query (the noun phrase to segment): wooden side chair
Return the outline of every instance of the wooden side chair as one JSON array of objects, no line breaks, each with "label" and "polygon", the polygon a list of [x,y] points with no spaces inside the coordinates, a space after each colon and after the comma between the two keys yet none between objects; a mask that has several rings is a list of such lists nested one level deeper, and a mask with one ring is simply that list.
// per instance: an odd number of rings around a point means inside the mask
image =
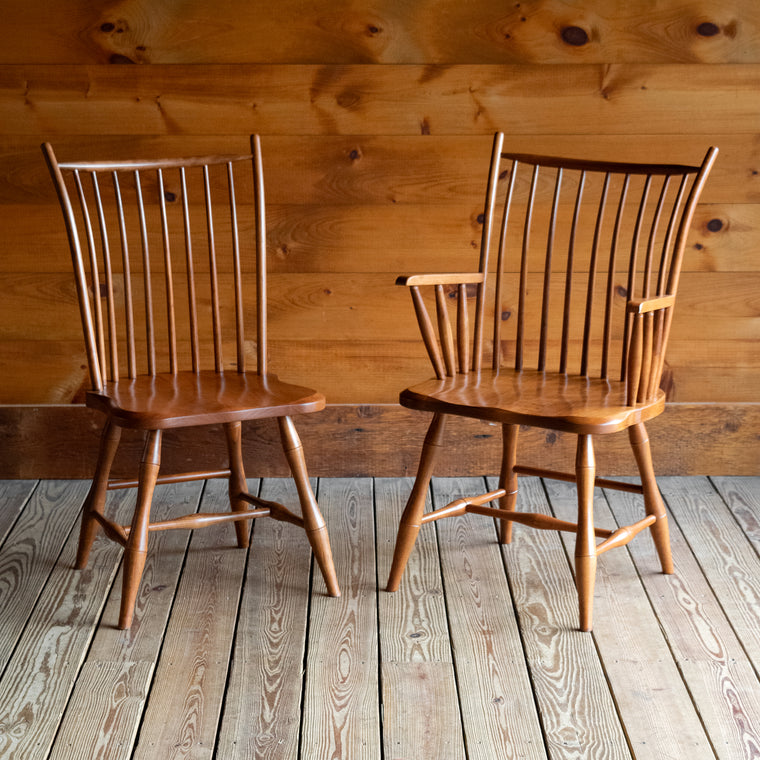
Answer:
[{"label": "wooden side chair", "polygon": [[[325,397],[308,388],[286,384],[269,372],[267,363],[266,248],[263,172],[259,137],[252,136],[250,154],[183,159],[59,162],[49,144],[42,147],[63,211],[73,264],[89,367],[86,404],[106,415],[95,476],[84,506],[76,566],[83,569],[98,529],[125,548],[119,628],[130,627],[151,531],[175,528],[199,528],[225,521],[235,522],[238,547],[248,547],[248,519],[268,516],[304,527],[331,596],[340,596],[327,531],[308,478],[302,447],[291,416],[323,409]],[[248,494],[240,445],[243,420],[276,418],[284,452],[297,486],[302,514]],[[220,423],[225,432],[229,468],[159,476],[162,436],[164,430]],[[228,477],[231,511],[221,514],[192,514],[162,522],[150,522],[151,496],[157,483]],[[145,431],[145,444],[137,480],[116,480],[108,478],[123,427]],[[131,525],[119,525],[104,515],[107,490],[137,486],[137,501]],[[246,322],[257,323],[246,333]]]},{"label": "wooden side chair", "polygon": [[[422,274],[400,277],[396,283],[409,288],[423,339],[436,377],[404,390],[399,397],[402,406],[433,413],[412,491],[402,516],[387,588],[396,591],[421,526],[442,518],[471,512],[499,518],[501,543],[510,543],[512,521],[536,528],[575,532],[575,569],[582,631],[591,630],[596,558],[609,549],[627,544],[641,530],[650,527],[665,574],[673,571],[666,514],[654,475],[645,422],[662,413],[666,400],[660,384],[686,238],[696,205],[718,151],[711,147],[700,166],[617,163],[503,153],[503,135],[497,132],[493,143],[478,271],[466,274]],[[502,424],[503,454],[498,490],[458,500],[424,515],[425,497],[449,416],[469,417]],[[578,524],[539,514],[516,511],[517,475],[533,475],[577,483]],[[576,434],[577,444],[574,472],[566,473],[516,463],[520,425]],[[592,437],[627,430],[642,484],[638,485],[597,478]],[[642,494],[646,515],[635,524],[612,531],[595,529],[593,521],[594,485]]]}]

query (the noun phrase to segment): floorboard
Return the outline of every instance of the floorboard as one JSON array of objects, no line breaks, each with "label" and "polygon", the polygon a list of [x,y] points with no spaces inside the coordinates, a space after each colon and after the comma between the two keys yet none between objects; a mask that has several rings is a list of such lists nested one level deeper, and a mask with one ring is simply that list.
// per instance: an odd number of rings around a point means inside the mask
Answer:
[{"label": "floorboard", "polygon": [[[626,737],[593,637],[577,631],[578,608],[573,575],[559,535],[554,532],[535,531],[514,525],[512,542],[502,548],[533,686],[540,711],[549,757],[553,760],[567,760],[591,757],[609,760],[630,760],[631,756]],[[517,509],[552,514],[549,502],[540,480],[533,478],[523,478],[520,485]],[[489,481],[489,490],[497,487],[496,478]]]},{"label": "floorboard", "polygon": [[319,482],[318,499],[330,532],[331,545],[342,594],[339,598],[328,597],[321,574],[315,572],[307,647],[305,692],[302,733],[302,757],[349,758],[368,760],[380,757],[380,732],[377,630],[377,592],[372,480],[366,479],[330,479]]},{"label": "floorboard", "polygon": [[[421,531],[405,572],[404,582],[396,593],[379,593],[380,650],[383,720],[384,757],[399,758],[438,758],[442,760],[464,760],[465,753],[450,635],[445,603],[436,531],[431,527]],[[398,522],[412,486],[412,479],[376,479],[375,484],[378,584],[383,590],[390,570]]]},{"label": "floorboard", "polygon": [[[474,760],[501,757],[559,760],[684,760],[760,760],[760,478],[662,478],[660,484],[669,513],[676,574],[662,576],[651,539],[646,535],[599,558],[593,633],[579,633],[573,574],[573,536],[515,526],[513,543],[499,547],[492,519],[469,514],[423,526],[398,593],[384,591],[399,517],[411,487],[411,479],[368,478],[323,479],[314,483],[329,529],[342,596],[329,598],[303,532],[291,524],[259,519],[252,527],[251,549],[237,549],[230,524],[195,532],[169,531],[154,533],[131,630],[116,630],[121,587],[120,548],[99,536],[85,571],[73,571],[80,509],[89,485],[82,481],[0,481],[0,758],[16,760],[134,760],[138,758],[314,760]],[[165,519],[182,513],[225,509],[226,484],[212,481],[158,487],[153,512]],[[572,485],[522,477],[519,507],[574,520],[576,505]],[[635,520],[642,512],[641,498],[621,491],[596,490],[596,524],[611,528]],[[429,504],[441,506],[461,496],[494,486],[493,478],[434,479]],[[253,493],[297,507],[297,495],[290,480],[248,481]],[[128,520],[135,493],[120,491],[109,496],[109,512]]]},{"label": "floorboard", "polygon": [[[309,607],[310,561],[309,546],[305,533],[293,525],[272,520],[259,520],[254,527],[232,661],[217,752],[218,757],[233,760],[248,758],[266,758],[270,760],[285,760],[298,757],[303,680],[303,667]],[[283,480],[265,480],[260,494],[261,498],[295,506],[298,500],[294,482]]]},{"label": "floorboard", "polygon": [[[760,757],[760,691],[753,666],[742,647],[676,521],[670,518],[671,547],[677,573],[668,577],[659,572],[659,563],[652,541],[634,541],[629,546],[631,554],[660,625],[668,641],[672,655],[710,738],[717,756],[723,760],[745,757]],[[607,492],[608,501],[619,524],[630,524],[641,511],[640,498],[621,492]],[[676,490],[690,490],[695,483],[694,479],[668,482],[669,501],[674,503]]]},{"label": "floorboard", "polygon": [[[134,757],[143,760],[185,758],[209,758],[213,756],[235,629],[231,624],[237,617],[247,552],[236,548],[233,526],[221,524],[193,533],[182,576],[178,586],[155,677],[146,708]],[[207,482],[199,511],[206,513],[222,512],[229,508],[226,481],[216,480]]]},{"label": "floorboard", "polygon": [[[688,690],[671,655],[669,645],[628,552],[617,550],[599,556],[594,604],[594,626],[593,637],[634,757],[638,760],[662,760],[666,758],[713,758],[713,752]],[[557,517],[572,521],[576,513],[575,489],[568,483],[551,481],[546,484],[552,509]],[[617,526],[602,492],[597,488],[594,503],[595,525],[612,530]],[[573,558],[574,536],[564,533],[563,538],[568,559]],[[647,535],[638,540],[651,540]],[[643,502],[640,509],[643,516]]]}]

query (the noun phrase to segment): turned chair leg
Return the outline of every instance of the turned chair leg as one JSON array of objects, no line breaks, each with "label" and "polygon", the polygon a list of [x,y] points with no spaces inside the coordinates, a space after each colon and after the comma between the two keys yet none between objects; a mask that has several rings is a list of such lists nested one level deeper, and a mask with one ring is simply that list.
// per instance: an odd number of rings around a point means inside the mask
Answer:
[{"label": "turned chair leg", "polygon": [[629,428],[629,437],[640,475],[643,491],[646,514],[656,516],[656,522],[651,526],[651,530],[663,573],[671,575],[674,571],[670,542],[667,514],[654,474],[649,441],[646,429],[642,422]]},{"label": "turned chair leg", "polygon": [[311,487],[306,467],[302,444],[290,417],[279,417],[278,422],[283,449],[297,488],[306,533],[313,552],[326,584],[328,595],[335,597],[340,597],[340,590],[334,565],[327,528]]},{"label": "turned chair leg", "polygon": [[78,548],[75,565],[75,569],[82,569],[86,567],[91,548],[100,525],[94,515],[102,515],[104,511],[110,470],[119,444],[122,429],[108,420],[103,429],[102,433],[98,460],[94,477],[83,507]]},{"label": "turned chair leg", "polygon": [[[516,507],[517,492],[518,488],[517,476],[513,469],[516,463],[517,441],[519,429],[518,425],[504,423],[502,427],[502,443],[503,449],[501,470],[498,487],[507,490],[507,495],[499,500],[499,508],[508,511],[514,511]],[[499,520],[499,541],[503,544],[511,543],[513,521],[505,520]]]},{"label": "turned chair leg", "polygon": [[590,631],[592,627],[593,609],[593,600],[597,559],[593,517],[593,506],[595,475],[595,464],[592,435],[578,435],[576,465],[578,512],[578,522],[575,551],[576,582],[578,594],[580,627],[581,631]]},{"label": "turned chair leg", "polygon": [[446,418],[443,414],[435,413],[425,438],[415,481],[400,521],[391,568],[386,588],[390,593],[397,590],[410,555],[414,546],[419,532],[424,511],[427,493],[436,459],[442,444]]},{"label": "turned chair leg", "polygon": [[[232,511],[239,512],[249,512],[249,506],[247,502],[239,498],[240,493],[247,494],[248,490],[245,475],[242,453],[242,425],[239,421],[224,424],[228,451],[230,474],[228,483],[230,500]],[[246,549],[249,545],[249,538],[250,524],[247,519],[234,522],[238,547]]]},{"label": "turned chair leg", "polygon": [[136,506],[125,548],[123,567],[123,585],[118,628],[127,629],[131,625],[135,604],[147,554],[151,503],[160,465],[161,441],[161,430],[148,431],[139,473],[139,481]]}]

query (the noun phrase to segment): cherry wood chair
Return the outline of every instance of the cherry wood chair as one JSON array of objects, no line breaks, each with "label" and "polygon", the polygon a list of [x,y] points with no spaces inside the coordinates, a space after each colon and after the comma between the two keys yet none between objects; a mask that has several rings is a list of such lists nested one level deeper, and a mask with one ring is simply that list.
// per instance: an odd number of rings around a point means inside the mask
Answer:
[{"label": "cherry wood chair", "polygon": [[[84,568],[98,528],[125,548],[119,628],[129,628],[145,561],[149,532],[174,528],[199,528],[225,521],[234,521],[238,546],[248,547],[248,519],[268,516],[304,527],[331,596],[340,596],[327,530],[308,479],[302,446],[290,416],[323,410],[325,397],[310,389],[283,383],[267,369],[266,244],[263,172],[259,137],[253,135],[250,154],[183,159],[59,162],[49,144],[42,147],[63,211],[73,264],[89,367],[86,404],[106,415],[95,476],[84,506],[76,568]],[[263,418],[276,418],[284,452],[297,486],[302,515],[248,493],[241,449],[242,421]],[[159,476],[162,437],[164,430],[210,424],[224,426],[229,468]],[[231,511],[221,514],[192,514],[166,521],[150,522],[151,497],[157,483],[228,477]],[[145,430],[145,444],[137,480],[117,480],[108,478],[123,428]],[[137,486],[137,501],[131,525],[119,525],[104,515],[107,490]],[[247,321],[256,324],[246,333]],[[252,287],[243,287],[247,275]]]},{"label": "cherry wood chair", "polygon": [[[436,377],[404,390],[399,397],[403,407],[434,413],[423,447],[416,479],[401,519],[387,589],[396,591],[421,526],[442,518],[472,512],[500,519],[500,542],[510,543],[512,523],[576,533],[575,559],[581,630],[591,630],[593,595],[597,556],[614,547],[623,546],[646,527],[651,529],[664,573],[673,573],[666,513],[654,476],[645,422],[663,412],[666,397],[660,385],[687,232],[701,192],[718,151],[711,147],[700,166],[616,163],[503,153],[503,134],[495,134],[488,183],[478,272],[463,274],[422,274],[400,277],[396,283],[409,288],[425,346]],[[425,499],[437,454],[444,444],[444,426],[450,416],[470,417],[502,424],[503,454],[498,490],[462,499],[424,514]],[[577,483],[578,523],[516,510],[517,475],[533,475]],[[528,426],[576,434],[577,446],[574,472],[567,473],[517,463],[519,426]],[[597,478],[592,437],[627,430],[642,484],[638,485]],[[612,531],[595,529],[593,521],[594,485],[642,494],[646,515],[635,524]]]}]

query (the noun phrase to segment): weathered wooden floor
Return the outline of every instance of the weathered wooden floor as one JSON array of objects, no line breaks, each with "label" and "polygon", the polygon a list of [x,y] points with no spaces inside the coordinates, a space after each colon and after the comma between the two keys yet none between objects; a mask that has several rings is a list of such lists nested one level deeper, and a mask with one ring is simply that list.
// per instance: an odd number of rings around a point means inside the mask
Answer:
[{"label": "weathered wooden floor", "polygon": [[[684,760],[760,758],[760,478],[662,478],[661,486],[670,510],[676,576],[661,576],[648,535],[603,556],[599,563],[593,634],[578,633],[570,545],[554,534],[516,527],[514,544],[500,549],[489,518],[455,518],[424,527],[399,593],[383,592],[399,513],[411,481],[374,479],[320,480],[318,494],[330,531],[343,597],[327,598],[319,573],[313,573],[305,536],[291,525],[262,520],[254,527],[251,551],[233,549],[232,527],[155,533],[132,631],[117,632],[120,549],[100,538],[85,572],[71,570],[86,482],[0,482],[0,758],[24,760],[91,758],[271,758],[319,760],[552,758]],[[197,508],[207,512],[225,506],[223,482],[162,486],[155,511],[166,515]],[[523,506],[572,516],[575,494],[570,486],[525,478],[521,481]],[[640,506],[630,494],[599,491],[596,510],[600,525],[628,522]],[[297,503],[287,480],[251,481],[263,497]],[[467,480],[436,480],[431,498],[440,504],[468,486]],[[115,491],[113,507],[126,515],[133,493]]]}]

